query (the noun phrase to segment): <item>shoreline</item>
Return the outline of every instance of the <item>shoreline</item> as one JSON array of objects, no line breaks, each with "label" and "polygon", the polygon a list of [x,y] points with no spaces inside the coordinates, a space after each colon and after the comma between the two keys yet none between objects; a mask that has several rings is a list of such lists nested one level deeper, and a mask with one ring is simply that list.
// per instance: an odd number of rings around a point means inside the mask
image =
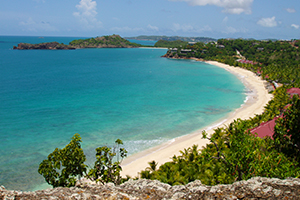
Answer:
[{"label": "shoreline", "polygon": [[[154,160],[158,163],[158,167],[166,162],[172,161],[172,157],[180,155],[180,151],[193,146],[195,143],[198,147],[200,149],[210,142],[206,139],[202,139],[202,131],[205,130],[210,136],[217,127],[223,127],[229,124],[238,118],[243,119],[247,119],[263,112],[266,104],[272,99],[272,95],[268,93],[268,92],[264,85],[266,81],[257,76],[252,72],[242,68],[230,66],[225,64],[214,61],[205,61],[205,63],[219,67],[224,69],[235,75],[245,86],[250,91],[247,95],[245,102],[238,108],[234,111],[230,113],[225,117],[201,129],[195,131],[186,135],[180,136],[160,145],[151,148],[131,155],[123,160],[121,175],[125,177],[127,175],[134,177],[139,177],[139,172],[146,169],[149,165],[148,163]],[[193,60],[200,61],[197,58]]]}]

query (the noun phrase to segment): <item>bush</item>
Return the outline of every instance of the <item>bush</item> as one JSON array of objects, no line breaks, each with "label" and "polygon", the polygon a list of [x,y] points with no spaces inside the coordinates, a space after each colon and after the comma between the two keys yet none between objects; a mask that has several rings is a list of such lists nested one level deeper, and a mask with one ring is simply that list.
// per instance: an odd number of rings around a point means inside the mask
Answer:
[{"label": "bush", "polygon": [[[70,187],[75,186],[78,177],[85,175],[90,179],[99,182],[103,183],[112,182],[116,184],[120,184],[122,180],[120,174],[121,169],[122,171],[121,164],[122,160],[127,156],[127,151],[123,148],[119,147],[124,143],[119,139],[116,140],[116,146],[112,148],[106,146],[97,148],[96,151],[96,161],[93,169],[91,169],[87,174],[87,165],[83,164],[86,160],[86,157],[82,149],[80,144],[81,138],[79,134],[75,134],[72,138],[71,142],[64,148],[60,149],[56,148],[52,153],[48,155],[48,159],[42,161],[39,167],[38,172],[45,177],[46,182],[54,187]],[[117,156],[117,160],[113,162],[115,156]],[[121,160],[118,159],[121,157]]]}]

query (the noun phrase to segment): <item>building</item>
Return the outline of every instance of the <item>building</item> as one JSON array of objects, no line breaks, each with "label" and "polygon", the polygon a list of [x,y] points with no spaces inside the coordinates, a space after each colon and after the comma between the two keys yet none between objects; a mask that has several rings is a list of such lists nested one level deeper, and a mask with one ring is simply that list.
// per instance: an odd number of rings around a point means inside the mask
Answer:
[{"label": "building", "polygon": [[[276,120],[281,117],[283,117],[283,114],[279,115],[281,116],[276,117],[270,121],[261,123],[258,127],[252,129],[249,131],[253,134],[257,134],[258,137],[263,138],[267,136],[271,137],[273,140],[274,128],[276,124]],[[291,88],[287,90],[287,93],[290,94],[291,98],[294,95],[299,95],[300,98],[300,88]],[[286,106],[286,107],[287,108],[289,105]]]},{"label": "building", "polygon": [[276,123],[274,122],[280,117],[275,117],[275,118],[267,122],[265,122],[261,123],[258,127],[255,128],[250,130],[251,133],[253,134],[257,134],[258,137],[263,138],[267,136],[271,137],[273,140],[274,128]]},{"label": "building", "polygon": [[287,90],[287,93],[292,97],[294,95],[298,95],[300,98],[300,89],[298,88],[291,88]]}]

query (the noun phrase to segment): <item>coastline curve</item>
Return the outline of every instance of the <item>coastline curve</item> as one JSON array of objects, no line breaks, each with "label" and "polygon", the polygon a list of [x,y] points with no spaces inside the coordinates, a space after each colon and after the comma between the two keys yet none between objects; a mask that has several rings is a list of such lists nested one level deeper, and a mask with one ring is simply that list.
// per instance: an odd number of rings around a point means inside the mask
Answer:
[{"label": "coastline curve", "polygon": [[131,155],[123,161],[121,175],[124,176],[128,175],[132,177],[139,177],[139,172],[148,167],[148,163],[154,160],[158,163],[158,167],[164,163],[171,161],[174,155],[180,155],[180,150],[193,146],[194,144],[201,148],[208,144],[210,140],[202,139],[202,131],[205,130],[210,135],[212,134],[215,128],[221,127],[225,127],[238,118],[243,119],[247,119],[263,112],[266,104],[272,99],[272,95],[268,93],[267,89],[265,87],[265,81],[252,72],[239,67],[235,67],[214,61],[204,61],[208,64],[222,68],[228,71],[234,75],[244,84],[248,91],[244,103],[234,111],[230,113],[225,117],[203,128],[189,134],[178,137],[160,145],[151,148],[135,154]]}]

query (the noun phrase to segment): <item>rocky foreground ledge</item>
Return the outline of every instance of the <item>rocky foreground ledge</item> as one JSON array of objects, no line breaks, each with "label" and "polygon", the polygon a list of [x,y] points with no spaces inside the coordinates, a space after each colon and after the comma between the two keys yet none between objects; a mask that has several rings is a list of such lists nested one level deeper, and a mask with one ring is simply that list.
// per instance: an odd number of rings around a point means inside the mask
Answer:
[{"label": "rocky foreground ledge", "polygon": [[68,188],[56,188],[43,190],[32,192],[26,192],[6,190],[2,185],[0,188],[0,199],[29,199],[33,200],[42,199],[119,199],[300,199],[300,179],[296,178],[290,178],[283,180],[272,178],[266,178],[256,177],[249,180],[236,182],[230,185],[224,185],[210,186],[202,185],[199,180],[190,183],[186,185],[171,186],[156,180],[148,180],[144,179],[136,180],[130,180],[118,186],[111,183],[105,185],[101,185],[87,181],[83,181],[77,184],[76,187]]}]

